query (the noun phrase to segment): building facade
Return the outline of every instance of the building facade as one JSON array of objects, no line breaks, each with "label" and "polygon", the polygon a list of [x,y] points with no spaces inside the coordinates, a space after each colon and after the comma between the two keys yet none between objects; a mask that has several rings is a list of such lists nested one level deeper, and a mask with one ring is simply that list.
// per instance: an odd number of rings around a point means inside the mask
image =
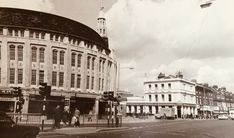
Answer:
[{"label": "building facade", "polygon": [[193,116],[197,115],[196,103],[195,88],[195,83],[192,82],[185,79],[183,79],[183,74],[179,73],[175,76],[172,75],[166,76],[164,74],[160,73],[158,77],[158,79],[144,82],[144,101],[140,100],[140,102],[133,102],[127,101],[127,113],[146,114],[157,114],[161,109],[162,108],[174,108],[175,114],[177,117],[181,118],[192,114]]},{"label": "building facade", "polygon": [[[11,87],[21,87],[25,101],[22,111],[24,113],[40,113],[42,109],[42,98],[39,94],[38,90],[40,81],[52,86],[51,95],[47,100],[47,111],[50,112],[56,105],[67,106],[74,110],[77,106],[82,113],[87,113],[91,110],[98,114],[102,112],[102,104],[99,100],[104,91],[115,91],[116,87],[116,79],[117,65],[115,57],[109,48],[108,43],[107,35],[100,34],[83,24],[60,16],[34,11],[10,8],[0,8],[0,94],[0,109],[6,112],[14,112],[16,98],[11,95]],[[105,26],[105,17],[98,17],[98,24]]]}]

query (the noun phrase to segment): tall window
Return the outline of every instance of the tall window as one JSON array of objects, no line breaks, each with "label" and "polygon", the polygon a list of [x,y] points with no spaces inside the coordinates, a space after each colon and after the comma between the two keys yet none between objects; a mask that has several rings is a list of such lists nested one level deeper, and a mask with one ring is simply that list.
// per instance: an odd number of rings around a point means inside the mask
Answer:
[{"label": "tall window", "polygon": [[72,53],[71,62],[71,66],[75,66],[75,60],[76,54],[74,53]]},{"label": "tall window", "polygon": [[79,73],[77,76],[77,88],[80,88],[81,86],[81,75]]},{"label": "tall window", "polygon": [[32,74],[31,79],[31,83],[32,85],[36,85],[36,70],[32,70],[32,72],[31,76]]},{"label": "tall window", "polygon": [[58,52],[55,48],[53,51],[53,64],[57,64],[57,52]]},{"label": "tall window", "polygon": [[62,87],[63,87],[64,83],[64,72],[60,72],[59,75],[59,86]]},{"label": "tall window", "polygon": [[169,89],[171,89],[171,83],[169,83],[168,86]]},{"label": "tall window", "polygon": [[9,36],[13,36],[13,30],[12,29],[8,29],[8,34]]},{"label": "tall window", "polygon": [[34,32],[32,31],[30,31],[29,36],[31,38],[33,38],[34,34]]},{"label": "tall window", "polygon": [[172,101],[172,98],[170,93],[168,96],[168,100],[171,101]]},{"label": "tall window", "polygon": [[39,38],[39,32],[35,32],[36,38]]},{"label": "tall window", "polygon": [[102,64],[102,60],[100,60],[99,63],[99,72],[101,72],[102,66],[101,68]]},{"label": "tall window", "polygon": [[0,46],[0,60],[1,58],[1,44]]},{"label": "tall window", "polygon": [[87,58],[87,69],[90,69],[90,61],[91,57],[89,55]]},{"label": "tall window", "polygon": [[19,36],[19,31],[18,30],[14,30],[15,36],[19,37],[17,36]]},{"label": "tall window", "polygon": [[159,88],[158,87],[157,83],[156,85],[155,83],[155,89]]},{"label": "tall window", "polygon": [[149,101],[153,100],[151,99],[151,95],[149,95]]},{"label": "tall window", "polygon": [[18,61],[23,61],[23,46],[18,46]]},{"label": "tall window", "polygon": [[104,69],[105,61],[103,61],[102,66],[102,72],[104,72]]},{"label": "tall window", "polygon": [[155,95],[155,101],[158,101],[158,95]]},{"label": "tall window", "polygon": [[165,99],[164,94],[162,94],[162,101],[166,100]]},{"label": "tall window", "polygon": [[23,82],[23,69],[18,69],[18,84],[22,84]]},{"label": "tall window", "polygon": [[92,58],[92,70],[94,70],[95,64],[95,58]]},{"label": "tall window", "polygon": [[151,89],[151,85],[149,83],[149,89]]},{"label": "tall window", "polygon": [[20,33],[21,37],[24,37],[24,30],[20,30]]},{"label": "tall window", "polygon": [[4,28],[0,27],[0,35],[3,35],[3,29]]},{"label": "tall window", "polygon": [[75,74],[71,74],[71,88],[74,88],[75,82]]},{"label": "tall window", "polygon": [[37,60],[37,48],[36,47],[32,47],[32,62],[36,62]]},{"label": "tall window", "polygon": [[81,67],[81,61],[82,55],[80,54],[78,54],[77,67]]},{"label": "tall window", "polygon": [[57,72],[53,71],[52,74],[52,86],[56,86],[57,82]]},{"label": "tall window", "polygon": [[90,76],[87,76],[86,87],[86,89],[89,89],[89,84]]},{"label": "tall window", "polygon": [[64,56],[65,52],[64,51],[60,51],[60,65],[64,65]]},{"label": "tall window", "polygon": [[39,52],[40,54],[40,62],[43,63],[44,63],[44,55],[45,49],[44,48],[40,48]]},{"label": "tall window", "polygon": [[91,82],[91,89],[94,89],[94,77],[92,75]]},{"label": "tall window", "polygon": [[102,79],[102,90],[104,90],[104,79]]},{"label": "tall window", "polygon": [[98,81],[99,87],[98,85],[100,91],[101,89],[101,78],[99,78],[99,83]]},{"label": "tall window", "polygon": [[15,46],[14,45],[10,45],[10,60],[15,60]]},{"label": "tall window", "polygon": [[10,68],[10,84],[14,84],[15,82],[15,68]]},{"label": "tall window", "polygon": [[0,84],[1,82],[1,67],[0,69]]},{"label": "tall window", "polygon": [[161,84],[162,89],[164,89],[164,84]]},{"label": "tall window", "polygon": [[44,70],[40,70],[39,75],[39,83],[44,83]]}]

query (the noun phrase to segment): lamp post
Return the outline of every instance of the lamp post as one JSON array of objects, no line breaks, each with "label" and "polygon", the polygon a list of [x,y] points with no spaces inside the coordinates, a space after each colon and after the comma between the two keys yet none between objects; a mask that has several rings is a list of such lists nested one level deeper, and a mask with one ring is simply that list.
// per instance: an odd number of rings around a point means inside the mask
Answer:
[{"label": "lamp post", "polygon": [[119,92],[120,88],[120,70],[122,69],[126,69],[133,70],[135,68],[133,67],[120,67],[120,62],[118,65],[118,85],[117,89]]}]

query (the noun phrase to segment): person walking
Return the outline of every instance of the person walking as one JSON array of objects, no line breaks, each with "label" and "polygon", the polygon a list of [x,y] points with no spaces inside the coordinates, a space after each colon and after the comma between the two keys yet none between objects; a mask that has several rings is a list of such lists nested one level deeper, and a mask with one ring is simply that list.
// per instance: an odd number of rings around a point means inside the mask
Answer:
[{"label": "person walking", "polygon": [[74,113],[75,121],[74,125],[75,127],[79,127],[80,125],[79,119],[80,113],[80,111],[76,108]]},{"label": "person walking", "polygon": [[88,119],[88,123],[89,121],[92,122],[92,118],[93,114],[91,110],[89,112]]},{"label": "person walking", "polygon": [[58,128],[59,129],[60,128],[60,124],[62,113],[59,105],[57,105],[54,111],[54,124],[53,128]]}]

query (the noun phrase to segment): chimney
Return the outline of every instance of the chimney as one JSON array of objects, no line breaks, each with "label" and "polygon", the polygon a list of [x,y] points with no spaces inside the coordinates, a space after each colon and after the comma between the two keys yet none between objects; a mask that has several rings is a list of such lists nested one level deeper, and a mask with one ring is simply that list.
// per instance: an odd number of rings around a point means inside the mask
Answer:
[{"label": "chimney", "polygon": [[160,72],[158,76],[158,79],[161,79],[165,77],[165,74]]},{"label": "chimney", "polygon": [[179,70],[176,74],[176,78],[183,78],[183,73],[180,71]]}]

